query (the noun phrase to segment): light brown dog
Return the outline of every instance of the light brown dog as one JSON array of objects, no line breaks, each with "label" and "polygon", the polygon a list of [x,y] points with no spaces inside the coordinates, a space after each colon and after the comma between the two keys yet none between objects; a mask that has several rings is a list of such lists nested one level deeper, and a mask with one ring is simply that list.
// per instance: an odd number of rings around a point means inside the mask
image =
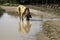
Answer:
[{"label": "light brown dog", "polygon": [[[21,5],[19,6],[18,7],[18,14],[21,22],[22,21],[23,23],[23,17],[25,17],[29,15],[30,13],[29,8],[26,7],[22,5]],[[28,16],[28,18],[29,18],[29,17]]]},{"label": "light brown dog", "polygon": [[[25,34],[29,32],[31,25],[29,21],[27,21],[28,18],[29,20],[29,17],[30,13],[29,8],[26,7],[22,5],[21,5],[19,6],[18,7],[18,13],[20,20],[19,27],[19,31],[23,34]],[[26,22],[22,21],[24,20],[24,16],[26,18]]]}]

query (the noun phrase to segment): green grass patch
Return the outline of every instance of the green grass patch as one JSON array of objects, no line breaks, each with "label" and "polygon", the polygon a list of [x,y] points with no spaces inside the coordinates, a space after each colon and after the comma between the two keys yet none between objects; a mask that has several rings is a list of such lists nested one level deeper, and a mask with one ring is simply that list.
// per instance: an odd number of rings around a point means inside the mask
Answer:
[{"label": "green grass patch", "polygon": [[0,7],[0,18],[2,16],[5,11],[5,10]]}]

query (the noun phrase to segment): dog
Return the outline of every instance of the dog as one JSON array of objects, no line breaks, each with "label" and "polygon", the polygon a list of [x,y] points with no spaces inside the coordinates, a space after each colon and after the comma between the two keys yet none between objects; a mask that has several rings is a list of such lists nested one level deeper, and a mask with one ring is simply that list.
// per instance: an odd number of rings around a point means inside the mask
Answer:
[{"label": "dog", "polygon": [[18,7],[18,15],[20,19],[19,26],[19,31],[23,34],[27,34],[29,32],[31,25],[29,21],[31,17],[32,19],[32,16],[31,16],[29,8],[26,7],[22,5],[21,5],[19,6]]},{"label": "dog", "polygon": [[21,21],[22,23],[24,19],[22,18],[25,17],[26,17],[26,20],[29,21],[30,19],[31,18],[32,18],[29,8],[22,5],[18,6],[18,14]]}]

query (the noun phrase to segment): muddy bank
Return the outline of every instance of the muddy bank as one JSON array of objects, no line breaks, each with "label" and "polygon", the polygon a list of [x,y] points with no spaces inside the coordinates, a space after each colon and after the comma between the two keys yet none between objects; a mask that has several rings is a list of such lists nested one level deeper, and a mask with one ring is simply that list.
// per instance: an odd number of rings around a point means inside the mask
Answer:
[{"label": "muddy bank", "polygon": [[0,7],[6,11],[7,12],[17,12],[18,11],[17,7],[9,6],[0,6]]},{"label": "muddy bank", "polygon": [[[46,12],[42,12],[42,11],[30,8],[30,10],[31,14],[39,16],[42,18],[60,18],[60,16],[53,14],[53,12],[51,13]],[[18,8],[17,7],[5,6],[0,6],[2,8],[6,10],[4,11],[11,12],[18,12]]]},{"label": "muddy bank", "polygon": [[[43,28],[41,32],[40,32],[38,36],[38,40],[60,40],[60,21],[56,21],[58,20],[54,21],[48,21],[43,24],[42,28]],[[40,35],[40,36],[39,37],[39,35]]]}]

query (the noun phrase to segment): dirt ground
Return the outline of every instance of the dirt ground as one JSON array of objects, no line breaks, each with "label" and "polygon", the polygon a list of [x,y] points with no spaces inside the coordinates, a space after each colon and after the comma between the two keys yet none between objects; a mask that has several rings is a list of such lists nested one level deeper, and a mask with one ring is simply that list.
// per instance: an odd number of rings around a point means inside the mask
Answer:
[{"label": "dirt ground", "polygon": [[40,36],[38,36],[38,40],[60,40],[60,21],[48,21],[43,24],[43,29],[40,34]]}]

